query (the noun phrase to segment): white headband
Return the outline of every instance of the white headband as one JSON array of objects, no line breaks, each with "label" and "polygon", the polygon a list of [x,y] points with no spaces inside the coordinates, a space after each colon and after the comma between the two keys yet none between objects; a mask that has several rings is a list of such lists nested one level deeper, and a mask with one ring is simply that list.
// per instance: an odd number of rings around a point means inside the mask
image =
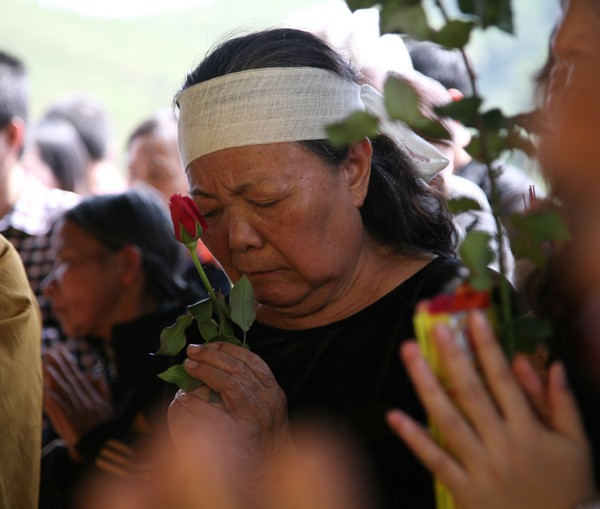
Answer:
[{"label": "white headband", "polygon": [[380,133],[388,136],[407,152],[422,178],[429,180],[448,164],[448,160],[433,146],[417,135],[402,122],[390,120],[385,109],[382,95],[368,84],[360,86],[324,69],[304,67],[262,68],[224,75],[185,89],[175,98],[179,107],[178,136],[179,149],[184,168],[201,156],[226,148],[272,143],[326,139],[326,126],[343,120],[355,111],[367,111],[380,119]]}]

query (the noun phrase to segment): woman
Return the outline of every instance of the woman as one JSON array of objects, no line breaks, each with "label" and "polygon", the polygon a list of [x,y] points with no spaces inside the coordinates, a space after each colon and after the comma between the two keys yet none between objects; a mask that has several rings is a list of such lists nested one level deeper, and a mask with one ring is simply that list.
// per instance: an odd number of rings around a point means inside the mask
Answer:
[{"label": "woman", "polygon": [[156,412],[164,410],[175,392],[156,376],[170,365],[171,359],[149,355],[158,350],[160,332],[164,327],[172,325],[183,309],[179,299],[185,286],[181,278],[185,257],[171,230],[170,220],[160,199],[147,191],[132,191],[118,195],[108,195],[90,198],[66,212],[53,233],[53,244],[56,254],[55,267],[44,283],[44,293],[49,299],[67,337],[85,339],[104,363],[105,370],[81,370],[74,356],[65,349],[50,350],[45,356],[44,369],[45,385],[44,410],[60,440],[46,445],[43,456],[41,507],[69,507],[87,475],[95,468],[118,475],[128,475],[136,464],[134,443],[152,427]]},{"label": "woman", "polygon": [[394,353],[400,343],[413,335],[412,316],[415,301],[433,295],[454,278],[460,266],[452,256],[455,232],[440,199],[424,182],[448,163],[437,151],[402,125],[382,119],[381,128],[385,135],[336,148],[327,141],[324,127],[360,110],[384,112],[381,96],[368,86],[359,86],[352,70],[327,44],[307,32],[278,28],[232,39],[213,50],[187,77],[176,100],[179,107],[179,144],[192,195],[209,225],[202,239],[234,283],[245,273],[254,287],[258,318],[248,335],[249,350],[221,343],[189,347],[186,371],[207,385],[191,393],[180,393],[169,410],[173,439],[186,449],[201,432],[197,426],[186,436],[184,423],[191,413],[198,422],[221,422],[235,438],[236,467],[249,474],[235,482],[245,495],[264,492],[278,474],[276,459],[291,441],[288,416],[315,412],[330,415],[351,427],[367,453],[380,487],[377,503],[383,507],[432,507],[431,479],[385,428],[384,411],[392,405],[400,405],[420,419],[424,418],[405,374]]},{"label": "woman", "polygon": [[[565,336],[556,354],[565,360],[550,367],[548,383],[543,383],[523,358],[516,358],[511,369],[495,344],[490,327],[481,316],[474,316],[471,323],[475,347],[491,394],[486,392],[465,355],[453,343],[452,335],[445,329],[437,330],[437,338],[456,389],[452,402],[433,377],[414,344],[407,343],[402,349],[402,356],[430,416],[450,439],[450,453],[438,448],[413,420],[397,410],[389,415],[389,422],[398,434],[436,475],[451,489],[460,505],[465,508],[599,508],[600,500],[595,493],[598,486],[599,410],[598,346],[598,292],[600,285],[597,195],[600,191],[597,155],[600,109],[597,91],[600,81],[600,3],[596,0],[565,0],[563,12],[552,41],[552,70],[547,88],[546,110],[550,126],[541,143],[542,168],[551,185],[553,195],[561,200],[570,218],[572,240],[549,265],[548,271],[538,289],[543,298],[538,310],[554,322],[559,335]],[[592,465],[593,456],[595,460],[595,480]]]}]

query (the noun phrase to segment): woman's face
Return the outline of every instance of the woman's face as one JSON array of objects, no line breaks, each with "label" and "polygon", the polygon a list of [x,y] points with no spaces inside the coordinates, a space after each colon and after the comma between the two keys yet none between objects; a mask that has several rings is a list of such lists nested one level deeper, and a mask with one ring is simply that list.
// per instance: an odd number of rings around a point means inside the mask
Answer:
[{"label": "woman's face", "polygon": [[130,186],[137,182],[142,182],[155,188],[163,195],[164,199],[168,201],[171,195],[185,192],[186,186],[186,181],[179,157],[176,141],[163,139],[159,136],[148,135],[135,138],[129,146],[127,155],[128,163],[128,178]]},{"label": "woman's face", "polygon": [[[580,195],[589,191],[596,196],[600,190],[599,152],[600,142],[600,95],[598,91],[600,87],[600,0],[564,0],[563,5],[563,13],[552,42],[555,63],[550,78],[546,105],[551,132],[542,141],[542,154],[550,163],[550,176],[557,184],[559,191],[565,186]],[[552,175],[552,165],[556,173]]]},{"label": "woman's face", "polygon": [[122,279],[119,275],[119,265],[116,261],[118,254],[111,251],[80,227],[68,221],[60,223],[53,234],[52,242],[55,253],[55,265],[53,270],[44,282],[44,294],[50,301],[63,330],[69,336],[92,335],[108,339],[113,325],[119,312],[120,299],[123,289]]},{"label": "woman's face", "polygon": [[[341,169],[331,169],[312,153],[297,143],[277,143],[226,149],[202,157],[192,162],[188,169],[191,193],[209,225],[203,240],[234,282],[243,274],[247,274],[254,288],[256,300],[282,316],[302,317],[322,308],[342,295],[351,287],[365,237],[359,210],[363,202],[368,182],[358,182],[357,173],[362,163],[356,163],[351,156]],[[370,145],[366,142],[353,150],[369,152],[361,161],[370,162]]]}]

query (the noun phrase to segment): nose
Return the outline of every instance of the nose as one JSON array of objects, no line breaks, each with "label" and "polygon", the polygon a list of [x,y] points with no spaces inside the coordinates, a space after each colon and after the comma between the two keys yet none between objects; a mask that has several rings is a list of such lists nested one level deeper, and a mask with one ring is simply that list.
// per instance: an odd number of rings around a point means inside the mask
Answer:
[{"label": "nose", "polygon": [[245,252],[251,248],[260,248],[263,242],[260,234],[250,217],[242,211],[229,211],[229,217],[228,234],[229,246],[232,251],[239,252]]},{"label": "nose", "polygon": [[582,0],[572,0],[564,2],[563,11],[555,32],[551,40],[552,48],[553,53],[560,59],[564,60],[568,60],[583,49],[587,43],[590,36],[586,31],[585,17],[582,18]]}]

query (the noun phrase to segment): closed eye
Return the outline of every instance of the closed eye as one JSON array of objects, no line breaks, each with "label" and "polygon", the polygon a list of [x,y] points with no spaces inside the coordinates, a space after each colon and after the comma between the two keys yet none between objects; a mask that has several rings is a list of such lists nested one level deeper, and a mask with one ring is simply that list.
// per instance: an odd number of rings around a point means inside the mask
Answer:
[{"label": "closed eye", "polygon": [[268,201],[251,201],[250,203],[254,206],[258,207],[259,208],[267,208],[271,207],[279,202],[281,200],[272,200]]}]

